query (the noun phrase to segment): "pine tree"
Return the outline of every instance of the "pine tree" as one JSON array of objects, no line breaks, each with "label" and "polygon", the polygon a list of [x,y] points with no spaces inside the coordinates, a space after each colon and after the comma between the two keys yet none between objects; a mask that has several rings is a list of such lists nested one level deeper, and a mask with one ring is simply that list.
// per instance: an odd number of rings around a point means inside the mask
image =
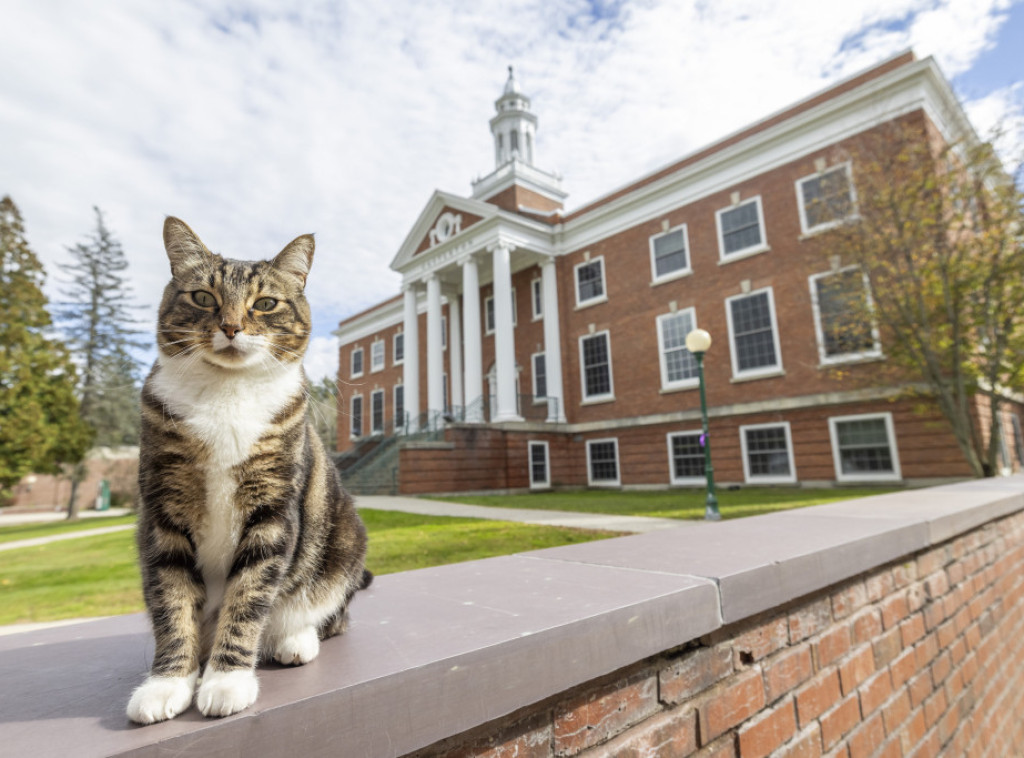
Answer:
[{"label": "pine tree", "polygon": [[63,344],[47,336],[51,321],[42,287],[45,275],[42,265],[28,245],[20,212],[9,196],[0,199],[0,491],[7,490],[28,473],[57,473],[62,464],[79,462],[90,445],[91,431],[81,419],[75,392],[76,370]]},{"label": "pine tree", "polygon": [[82,418],[97,432],[96,443],[100,445],[138,444],[139,365],[131,352],[145,346],[136,337],[141,333],[135,326],[131,289],[126,280],[127,259],[120,243],[107,228],[101,210],[96,207],[96,230],[85,240],[68,249],[73,262],[61,265],[62,271],[70,276],[59,311],[58,320],[81,370],[80,393]]}]

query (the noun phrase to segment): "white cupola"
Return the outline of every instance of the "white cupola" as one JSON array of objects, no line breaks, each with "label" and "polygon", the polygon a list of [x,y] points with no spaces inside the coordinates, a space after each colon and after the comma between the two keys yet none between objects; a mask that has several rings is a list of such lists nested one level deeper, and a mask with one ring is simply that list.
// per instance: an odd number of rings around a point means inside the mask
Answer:
[{"label": "white cupola", "polygon": [[490,127],[494,139],[496,168],[499,168],[512,161],[517,160],[528,165],[534,165],[534,145],[537,122],[537,118],[530,110],[530,99],[521,90],[510,64],[508,77],[503,94],[495,102],[496,114],[490,121]]}]

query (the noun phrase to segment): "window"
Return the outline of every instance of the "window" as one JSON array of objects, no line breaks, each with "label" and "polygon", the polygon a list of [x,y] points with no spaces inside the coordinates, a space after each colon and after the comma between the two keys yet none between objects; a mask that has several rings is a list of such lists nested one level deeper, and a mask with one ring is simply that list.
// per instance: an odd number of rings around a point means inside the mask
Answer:
[{"label": "window", "polygon": [[533,394],[536,401],[547,397],[546,382],[546,366],[544,353],[537,353],[532,355],[533,377]]},{"label": "window", "polygon": [[352,378],[362,376],[364,371],[363,366],[363,348],[355,348],[351,354],[351,370],[350,374]]},{"label": "window", "polygon": [[788,422],[742,426],[740,430],[744,469],[746,481],[752,483],[792,483],[796,481],[795,469],[792,458],[790,427]]},{"label": "window", "polygon": [[855,199],[850,174],[850,165],[846,163],[796,181],[802,231],[806,234],[833,227],[855,213]]},{"label": "window", "polygon": [[376,390],[371,393],[371,434],[381,434],[384,430],[384,389]]},{"label": "window", "polygon": [[782,369],[781,357],[778,348],[778,335],[771,287],[751,294],[732,297],[726,300],[733,374],[735,378],[750,377],[780,373]]},{"label": "window", "polygon": [[[485,334],[492,334],[495,330],[495,307],[493,294],[484,299],[484,318]],[[517,326],[517,313],[516,292],[515,288],[512,288],[512,298],[513,326]]]},{"label": "window", "polygon": [[538,278],[531,281],[532,305],[532,320],[536,321],[543,317],[543,293],[542,280]]},{"label": "window", "polygon": [[446,350],[448,341],[447,317],[442,315],[441,320],[441,338],[442,350]]},{"label": "window", "polygon": [[809,278],[821,363],[827,364],[882,356],[876,328],[869,317],[871,305],[865,275],[858,267],[850,267],[834,272],[814,275]]},{"label": "window", "polygon": [[362,396],[353,396],[351,400],[350,423],[351,421],[350,434],[352,438],[357,438],[362,435],[363,421],[362,423],[363,400]]},{"label": "window", "polygon": [[580,338],[580,360],[582,368],[581,374],[584,402],[592,402],[613,399],[613,387],[609,335],[606,331]]},{"label": "window", "polygon": [[696,386],[698,381],[698,369],[696,360],[685,346],[685,337],[696,328],[695,311],[693,307],[673,313],[665,314],[657,318],[662,388],[668,390]]},{"label": "window", "polygon": [[396,429],[404,429],[406,424],[404,402],[404,385],[396,385],[393,391],[394,425]]},{"label": "window", "polygon": [[616,486],[620,484],[617,448],[617,440],[613,439],[591,440],[587,442],[588,479],[590,486]]},{"label": "window", "polygon": [[530,480],[530,489],[550,487],[549,463],[549,454],[548,443],[543,441],[530,441],[528,445]]},{"label": "window", "polygon": [[1019,417],[1012,412],[1010,416],[1013,434],[1014,446],[1018,464],[1024,468],[1024,433],[1022,433],[1021,423]]},{"label": "window", "polygon": [[604,267],[604,260],[602,256],[593,260],[584,262],[576,265],[575,270],[577,307],[603,302],[607,300],[605,288]]},{"label": "window", "polygon": [[670,475],[671,484],[693,484],[702,483],[705,479],[705,455],[704,446],[701,441],[702,432],[695,432],[673,433],[667,434]]},{"label": "window", "polygon": [[384,369],[385,365],[385,344],[383,340],[379,340],[371,343],[371,371],[379,371]]},{"label": "window", "polygon": [[685,224],[676,228],[650,238],[650,248],[652,272],[652,280],[656,282],[670,278],[675,278],[691,271],[688,253],[687,229]]},{"label": "window", "polygon": [[393,342],[393,365],[399,365],[404,363],[404,333],[399,332],[394,335]]},{"label": "window", "polygon": [[865,414],[828,418],[837,481],[844,482],[891,480],[900,480],[901,476],[891,413]]},{"label": "window", "polygon": [[763,215],[760,196],[730,207],[720,210],[716,213],[720,258],[726,260],[742,258],[768,249],[765,241]]}]

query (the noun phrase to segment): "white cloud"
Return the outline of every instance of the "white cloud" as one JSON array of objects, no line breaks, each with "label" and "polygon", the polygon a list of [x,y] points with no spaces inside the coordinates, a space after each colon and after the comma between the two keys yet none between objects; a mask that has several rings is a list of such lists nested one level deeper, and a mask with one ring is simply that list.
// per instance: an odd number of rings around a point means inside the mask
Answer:
[{"label": "white cloud", "polygon": [[310,342],[303,363],[307,376],[311,382],[316,382],[325,377],[335,381],[338,375],[338,348],[337,341],[332,337],[313,337]]}]

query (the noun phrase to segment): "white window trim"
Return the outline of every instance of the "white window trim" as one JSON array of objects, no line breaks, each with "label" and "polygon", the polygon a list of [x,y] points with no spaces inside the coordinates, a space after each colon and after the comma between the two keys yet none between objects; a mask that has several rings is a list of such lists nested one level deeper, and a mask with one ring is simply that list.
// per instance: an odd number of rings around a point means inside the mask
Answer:
[{"label": "white window trim", "polygon": [[[578,340],[579,358],[579,372],[581,384],[581,405],[609,402],[615,400],[613,363],[612,362],[612,351],[609,330],[605,330],[581,335]],[[605,336],[607,346],[608,356],[609,392],[600,395],[588,396],[586,390],[586,379],[583,340],[597,337],[601,335]]]},{"label": "white window trim", "polygon": [[[537,381],[537,367],[536,358],[545,356],[545,352],[542,351],[531,354],[531,378],[533,401],[534,405],[546,404],[548,401],[547,395],[541,396],[538,394]],[[545,379],[547,374],[546,359],[545,360]]]},{"label": "white window trim", "polygon": [[[404,365],[404,350],[405,346],[404,341],[404,331],[394,333],[392,340],[392,344],[393,366]],[[396,348],[399,336],[400,338],[401,336],[403,345],[402,358],[397,358],[398,352]]]},{"label": "white window trim", "polygon": [[703,434],[703,430],[698,429],[696,430],[679,430],[667,433],[666,438],[670,483],[674,485],[698,485],[706,483],[706,475],[697,477],[677,477],[675,471],[673,449],[673,438],[679,436],[699,436]]},{"label": "white window trim", "polygon": [[[729,344],[733,381],[740,381],[748,379],[763,378],[780,375],[784,372],[778,326],[774,301],[773,288],[770,286],[726,298],[725,305],[728,326]],[[777,360],[776,365],[742,371],[738,371],[738,359],[734,336],[734,329],[731,306],[732,301],[757,295],[767,291],[772,332]]]},{"label": "white window trim", "polygon": [[[574,266],[573,273],[573,283],[577,310],[606,302],[608,299],[608,285],[605,265],[604,256],[598,256],[587,260],[582,261]],[[578,276],[578,272],[580,268],[591,265],[597,263],[599,264],[601,273],[602,294],[585,300],[580,301],[580,290]]]},{"label": "white window trim", "polygon": [[[370,435],[382,434],[386,426],[386,412],[385,391],[382,389],[372,390],[370,397],[369,415],[370,425]],[[380,396],[381,408],[381,426],[379,429],[374,426],[374,400],[375,396]]]},{"label": "white window trim", "polygon": [[[595,487],[616,487],[621,486],[621,468],[618,443],[617,438],[606,438],[587,440],[586,445],[588,486]],[[592,445],[609,442],[613,443],[615,452],[616,480],[601,480],[595,481],[592,476],[592,466],[591,449]]]},{"label": "white window trim", "polygon": [[[829,417],[828,422],[835,474],[837,482],[889,482],[902,481],[901,467],[898,452],[898,446],[891,412],[869,413]],[[837,425],[842,422],[863,420],[883,418],[885,422],[888,438],[890,453],[893,463],[893,472],[887,473],[847,474],[842,471]]]},{"label": "white window trim", "polygon": [[[386,345],[384,339],[379,339],[372,342],[370,350],[371,354],[371,364],[370,369],[371,373],[376,373],[385,369],[386,365]],[[375,350],[379,344],[380,348],[380,362],[376,361]]]},{"label": "white window trim", "polygon": [[[851,265],[832,271],[815,274],[808,277],[820,365],[831,365],[880,359],[884,357],[882,351],[879,331],[876,320],[872,317],[872,336],[874,344],[872,349],[856,353],[851,353],[835,356],[828,356],[825,351],[825,340],[822,325],[816,285],[816,280],[860,268],[856,265]],[[868,309],[873,315],[875,310],[872,302],[867,274],[863,272],[864,291]]]},{"label": "white window trim", "polygon": [[[495,314],[495,324],[488,328],[487,319],[487,302],[494,302],[494,294],[484,297],[483,304],[483,316],[484,336],[488,336],[494,334],[496,325],[496,311],[493,310],[494,306],[492,304],[492,310]],[[516,289],[514,286],[511,291],[512,303],[513,328],[518,327],[516,293]]]},{"label": "white window trim", "polygon": [[530,290],[531,292],[531,320],[535,322],[543,319],[543,286],[541,277],[538,277],[531,280]]},{"label": "white window trim", "polygon": [[[853,181],[851,161],[846,161],[802,177],[795,182],[795,190],[797,195],[801,232],[801,236],[810,236],[836,227],[847,221],[858,218],[856,190]],[[850,189],[851,213],[846,217],[809,227],[807,222],[802,184],[808,180],[818,178],[836,169],[842,169],[846,171],[848,183]]]},{"label": "white window trim", "polygon": [[693,329],[697,329],[697,323],[694,306],[676,311],[659,315],[656,320],[661,383],[661,390],[667,391],[693,388],[699,386],[699,376],[688,379],[668,381],[663,325],[664,320],[690,311]]},{"label": "white window trim", "polygon": [[[551,486],[551,474],[550,465],[549,442],[540,440],[528,440],[528,462],[530,489],[549,489]],[[542,482],[535,482],[533,476],[533,464],[532,449],[534,445],[542,445],[544,449],[546,480]]]},{"label": "white window trim", "polygon": [[[350,397],[349,412],[349,433],[350,439],[355,440],[360,439],[363,435],[363,430],[365,426],[365,405],[362,394],[357,394]],[[355,416],[354,407],[358,399],[360,406],[360,423],[358,433],[353,428],[353,423]]]},{"label": "white window trim", "polygon": [[403,402],[402,404],[403,416],[405,412],[404,391],[404,384],[395,384],[392,391],[393,422],[396,432],[400,429],[404,429],[404,418],[399,418],[396,414],[399,405],[397,399],[399,390],[401,390],[403,394]]},{"label": "white window trim", "polygon": [[[681,278],[692,274],[692,256],[688,236],[688,225],[684,223],[649,237],[649,252],[651,271],[651,284],[653,285]],[[686,254],[687,265],[683,268],[660,276],[657,275],[655,252],[655,240],[673,233],[682,230],[683,241]]]},{"label": "white window trim", "polygon": [[441,315],[441,335],[442,351],[446,351],[448,346],[448,329],[447,316]]},{"label": "white window trim", "polygon": [[[350,378],[358,378],[364,376],[366,369],[366,363],[364,351],[362,347],[359,347],[352,350],[350,354]],[[360,354],[360,371],[357,373],[354,368],[356,353]]]},{"label": "white window trim", "polygon": [[[770,250],[766,234],[761,196],[759,195],[717,210],[715,215],[719,252],[719,263],[724,264],[756,255]],[[762,239],[759,244],[738,250],[727,254],[724,248],[724,235],[721,218],[724,213],[734,210],[752,202],[756,204],[759,227]]]},{"label": "white window trim", "polygon": [[[797,474],[795,464],[790,425],[789,421],[777,421],[768,423],[741,425],[739,429],[745,482],[751,484],[792,484],[797,482]],[[767,428],[776,428],[780,426],[784,428],[790,472],[789,476],[763,475],[752,475],[750,471],[747,444],[746,431]]]}]

